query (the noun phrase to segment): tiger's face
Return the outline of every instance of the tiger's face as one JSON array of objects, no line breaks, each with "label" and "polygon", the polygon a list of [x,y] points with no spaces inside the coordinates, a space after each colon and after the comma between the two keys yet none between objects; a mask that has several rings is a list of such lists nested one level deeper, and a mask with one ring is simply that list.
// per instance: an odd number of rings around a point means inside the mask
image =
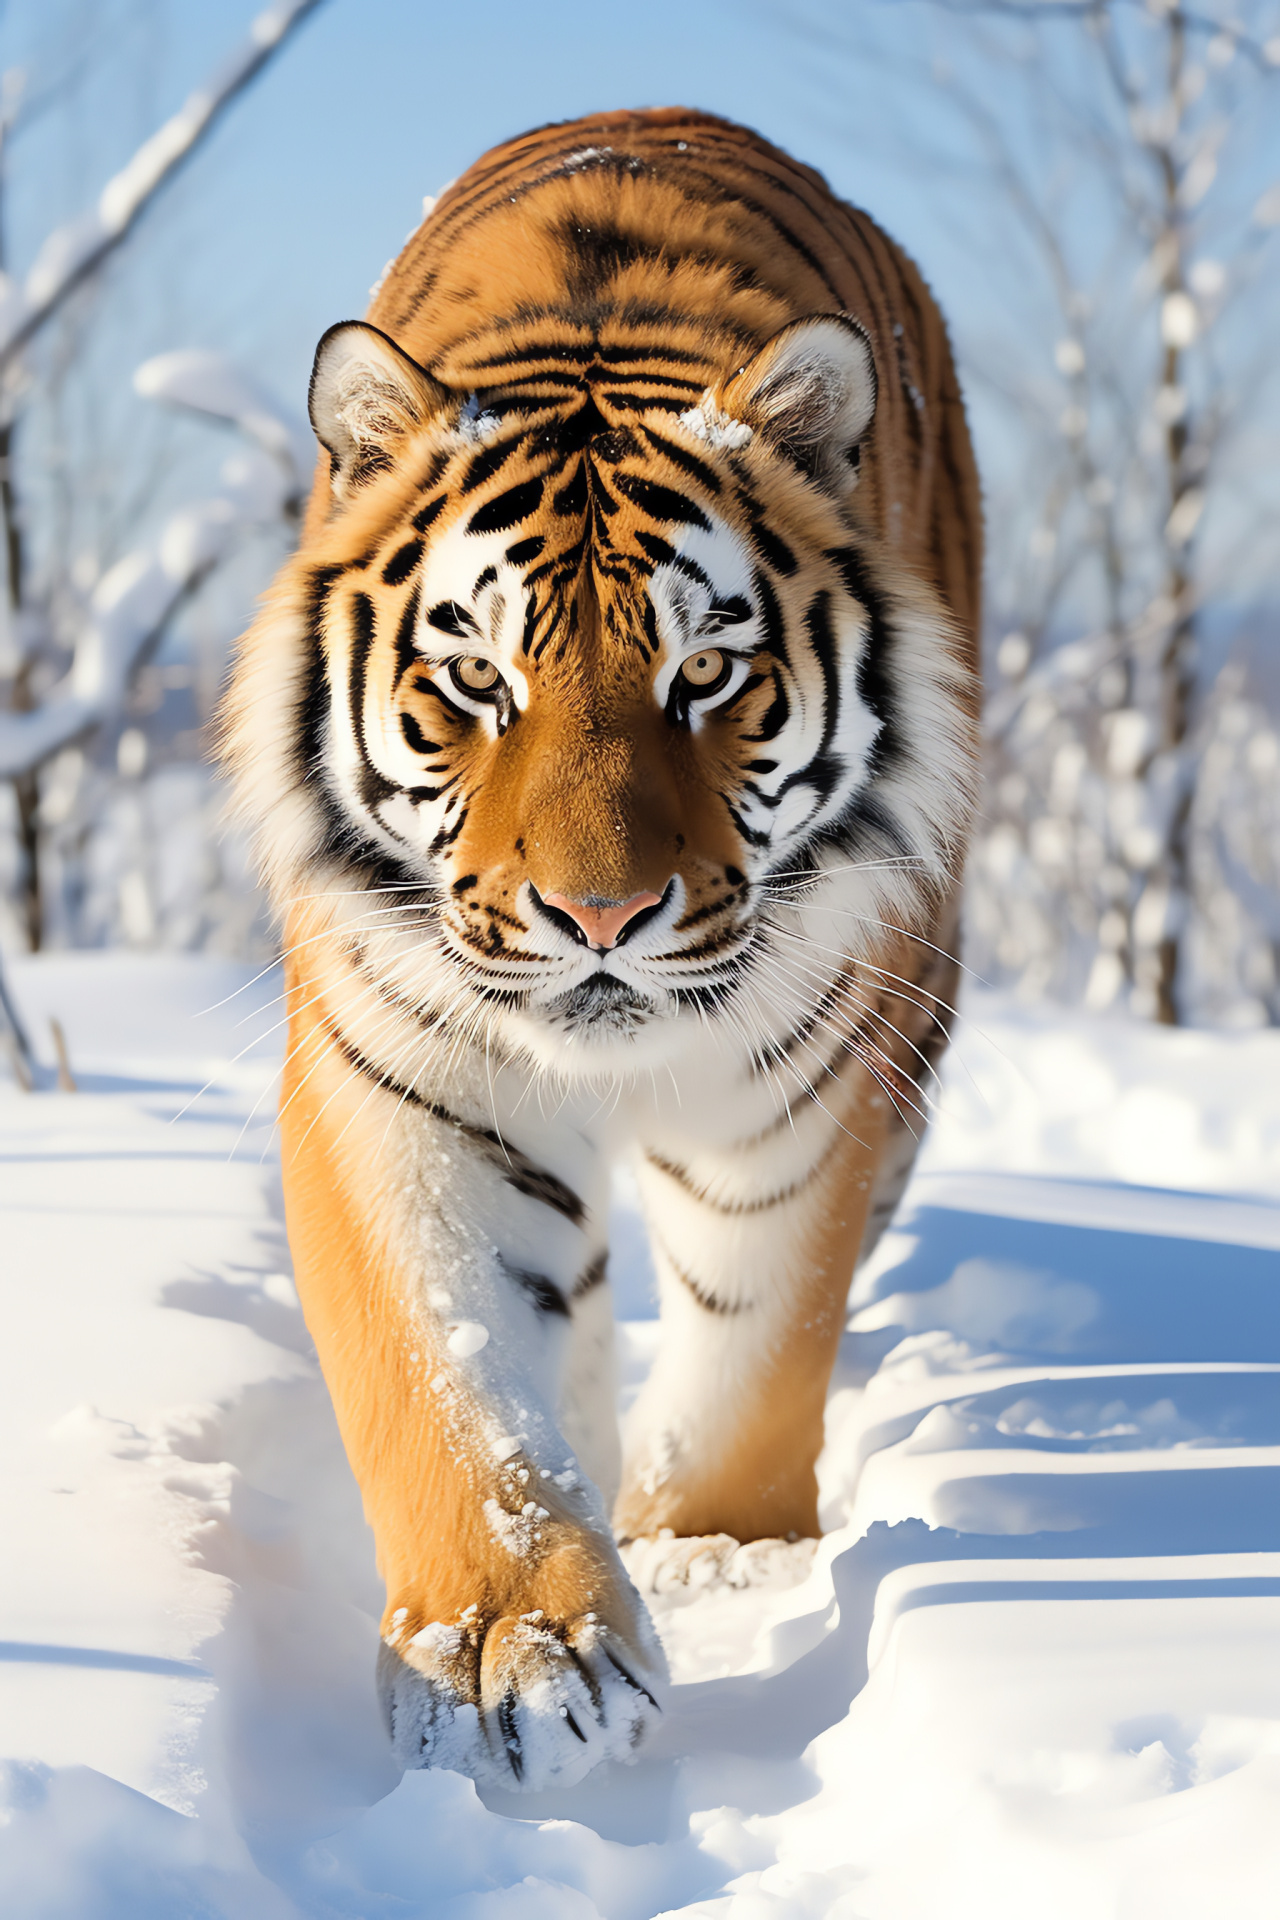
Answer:
[{"label": "tiger's face", "polygon": [[334,503],[326,539],[347,557],[312,570],[314,624],[323,650],[327,699],[311,698],[309,760],[320,762],[328,848],[372,890],[386,889],[388,939],[401,896],[429,897],[433,940],[469,993],[505,1010],[523,1032],[611,1047],[681,1010],[715,1013],[750,974],[769,877],[872,851],[916,858],[912,821],[895,814],[888,789],[903,774],[904,728],[894,700],[894,649],[910,626],[848,512],[858,452],[874,412],[874,364],[862,330],[838,316],[787,327],[743,368],[682,407],[624,404],[585,377],[568,395],[450,394],[372,328],[352,323],[325,336],[312,383],[312,419],[332,458]]}]

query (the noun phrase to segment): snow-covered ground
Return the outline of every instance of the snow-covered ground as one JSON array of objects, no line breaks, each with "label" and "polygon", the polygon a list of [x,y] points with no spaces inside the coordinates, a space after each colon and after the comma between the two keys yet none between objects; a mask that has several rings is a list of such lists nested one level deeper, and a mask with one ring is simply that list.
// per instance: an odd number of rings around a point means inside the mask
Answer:
[{"label": "snow-covered ground", "polygon": [[[1280,1034],[1170,1035],[972,996],[935,1128],[897,1224],[859,1280],[830,1405],[823,1544],[806,1584],[780,1591],[710,1589],[660,1603],[676,1683],[664,1730],[642,1760],[554,1796],[486,1795],[445,1772],[395,1776],[371,1685],[380,1595],[369,1540],[289,1280],[268,1117],[279,1034],[265,1033],[273,977],[199,1018],[247,978],[221,963],[97,955],[14,965],[12,982],[38,1039],[61,1017],[81,1090],[23,1094],[0,1081],[0,1753],[0,1912],[9,1920],[440,1916],[453,1920],[637,1920],[673,1913],[737,1920],[1231,1920],[1274,1912],[1280,1869]],[[625,1193],[617,1220],[627,1384],[642,1376],[654,1332]]]}]

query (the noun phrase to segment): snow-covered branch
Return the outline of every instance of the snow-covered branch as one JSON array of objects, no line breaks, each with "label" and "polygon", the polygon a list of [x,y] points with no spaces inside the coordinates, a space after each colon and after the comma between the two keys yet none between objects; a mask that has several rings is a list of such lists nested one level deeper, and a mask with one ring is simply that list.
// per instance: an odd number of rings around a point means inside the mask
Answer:
[{"label": "snow-covered branch", "polygon": [[320,0],[281,0],[255,17],[244,42],[223,66],[189,96],[180,109],[143,143],[124,168],[109,180],[92,209],[48,235],[22,285],[9,284],[0,300],[0,371],[45,324],[69,296],[125,238],[156,193],[191,154],[230,104],[252,81]]},{"label": "snow-covered branch", "polygon": [[1272,35],[1264,41],[1248,33],[1238,21],[1226,21],[1176,5],[1173,0],[1083,0],[933,0],[943,10],[968,17],[993,16],[1035,23],[1056,19],[1080,22],[1096,32],[1096,24],[1112,4],[1125,6],[1134,12],[1174,19],[1183,30],[1210,39],[1227,40],[1262,70],[1280,68],[1280,35]]},{"label": "snow-covered branch", "polygon": [[13,779],[30,772],[119,710],[136,669],[159,639],[179,606],[248,534],[277,523],[296,509],[311,448],[247,377],[216,353],[191,351],[166,354],[144,364],[134,378],[139,392],[231,422],[256,443],[223,463],[223,492],[171,514],[155,540],[125,555],[97,582],[68,672],[37,708],[0,714],[0,778]]},{"label": "snow-covered branch", "polygon": [[300,503],[315,463],[316,443],[308,425],[300,419],[286,417],[278,405],[250,376],[219,352],[197,349],[183,349],[153,357],[135,371],[134,390],[144,397],[230,423],[259,445],[280,467],[290,489],[289,502]]}]

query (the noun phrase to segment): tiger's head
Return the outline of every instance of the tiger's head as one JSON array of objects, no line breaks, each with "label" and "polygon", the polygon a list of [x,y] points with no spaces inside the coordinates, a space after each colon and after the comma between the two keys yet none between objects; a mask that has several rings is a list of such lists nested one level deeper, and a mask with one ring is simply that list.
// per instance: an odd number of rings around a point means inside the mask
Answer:
[{"label": "tiger's head", "polygon": [[866,903],[881,919],[917,913],[919,888],[945,886],[967,806],[970,759],[962,669],[940,601],[889,565],[856,510],[854,491],[876,408],[875,360],[863,329],[841,314],[791,323],[740,365],[690,382],[684,400],[648,396],[626,344],[590,344],[570,371],[463,392],[446,386],[370,325],[345,322],[321,340],[311,386],[311,419],[330,460],[331,503],[292,574],[304,630],[286,693],[294,721],[283,739],[249,716],[263,670],[247,659],[236,745],[242,786],[267,779],[275,795],[264,837],[279,896],[326,889],[345,899],[372,893],[380,948],[404,991],[409,950],[426,945],[465,999],[485,1002],[532,1053],[607,1064],[647,1034],[720,1012],[752,973],[763,906],[786,878],[861,867],[876,877]]}]

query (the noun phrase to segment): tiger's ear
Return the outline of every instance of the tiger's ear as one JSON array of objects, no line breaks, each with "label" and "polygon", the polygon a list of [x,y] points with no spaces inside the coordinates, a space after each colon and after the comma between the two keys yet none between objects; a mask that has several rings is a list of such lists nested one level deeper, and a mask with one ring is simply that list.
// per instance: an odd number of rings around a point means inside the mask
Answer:
[{"label": "tiger's ear", "polygon": [[743,422],[777,446],[822,483],[841,493],[853,484],[861,442],[874,416],[877,393],[875,365],[868,335],[859,323],[844,314],[827,314],[792,322],[770,338],[721,390],[716,400],[726,415]]},{"label": "tiger's ear", "polygon": [[408,435],[449,405],[454,395],[406,354],[383,332],[363,322],[345,322],[329,328],[318,345],[309,391],[309,411],[314,432],[331,457],[333,491],[337,499],[391,465],[395,452]]}]

